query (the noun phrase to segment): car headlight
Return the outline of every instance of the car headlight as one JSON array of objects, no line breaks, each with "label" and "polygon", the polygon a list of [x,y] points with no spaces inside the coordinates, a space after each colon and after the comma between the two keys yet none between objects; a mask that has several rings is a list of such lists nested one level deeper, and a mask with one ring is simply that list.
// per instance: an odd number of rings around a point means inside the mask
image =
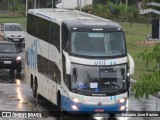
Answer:
[{"label": "car headlight", "polygon": [[17,56],[16,59],[17,61],[21,61],[21,56]]}]

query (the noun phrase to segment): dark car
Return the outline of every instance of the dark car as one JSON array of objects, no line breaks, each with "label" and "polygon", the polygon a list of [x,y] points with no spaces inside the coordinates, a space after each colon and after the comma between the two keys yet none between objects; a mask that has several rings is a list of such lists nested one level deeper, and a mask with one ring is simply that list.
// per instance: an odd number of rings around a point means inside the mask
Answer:
[{"label": "dark car", "polygon": [[11,73],[12,72],[15,70],[18,72],[16,73],[21,73],[22,68],[22,64],[21,57],[18,53],[18,49],[16,47],[14,43],[7,41],[0,41],[0,69],[10,69]]}]

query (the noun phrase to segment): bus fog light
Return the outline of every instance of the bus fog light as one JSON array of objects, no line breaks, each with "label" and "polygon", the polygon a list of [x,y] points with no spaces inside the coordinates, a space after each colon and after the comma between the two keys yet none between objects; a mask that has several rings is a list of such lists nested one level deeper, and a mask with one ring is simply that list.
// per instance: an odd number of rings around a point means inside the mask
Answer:
[{"label": "bus fog light", "polygon": [[120,111],[125,110],[126,107],[125,106],[121,106],[120,109]]},{"label": "bus fog light", "polygon": [[73,111],[74,110],[78,110],[77,106],[73,105],[72,106]]}]

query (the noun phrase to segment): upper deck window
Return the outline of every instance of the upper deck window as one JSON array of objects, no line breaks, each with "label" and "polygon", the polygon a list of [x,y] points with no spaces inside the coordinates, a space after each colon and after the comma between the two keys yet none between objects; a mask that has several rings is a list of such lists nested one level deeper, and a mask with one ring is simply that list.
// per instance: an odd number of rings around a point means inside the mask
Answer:
[{"label": "upper deck window", "polygon": [[72,32],[71,35],[71,53],[76,55],[89,56],[99,57],[102,56],[113,56],[122,55],[126,53],[125,42],[124,34],[125,33],[117,31],[119,32]]}]

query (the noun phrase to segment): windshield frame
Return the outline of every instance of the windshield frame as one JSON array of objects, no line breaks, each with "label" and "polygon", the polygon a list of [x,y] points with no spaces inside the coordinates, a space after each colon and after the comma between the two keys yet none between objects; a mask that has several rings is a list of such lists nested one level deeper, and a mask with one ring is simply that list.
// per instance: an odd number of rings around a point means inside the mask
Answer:
[{"label": "windshield frame", "polygon": [[[124,93],[128,91],[127,88],[127,63],[120,64],[114,65],[101,65],[103,66],[95,65],[85,65],[74,63],[75,64],[72,64],[71,72],[72,70],[71,77],[71,89],[70,89],[72,92],[84,95],[94,96],[98,95],[99,96],[106,96],[118,94]],[[95,81],[96,79],[97,87],[98,89],[103,90],[99,93],[93,93],[94,90],[96,90],[96,88],[90,88],[86,87],[86,84],[82,84],[80,83],[86,82],[90,82],[90,86],[92,84],[93,87],[96,86]],[[109,73],[106,74],[110,75],[108,74],[111,72],[110,77],[106,78],[106,80],[104,80],[105,78],[100,75],[104,69],[107,70]],[[113,83],[117,83],[116,85],[114,84],[117,88],[118,89],[114,88],[111,87],[115,87],[110,84],[112,83],[108,84],[107,85],[111,86],[108,88],[106,88],[103,83],[105,83],[105,81],[109,81],[108,80]],[[110,69],[115,69],[116,75],[118,76],[114,76],[113,78],[112,71],[108,71]],[[76,71],[78,72],[80,70],[81,72],[81,73],[77,73],[77,76],[75,78],[74,73],[75,75],[74,69],[80,68]],[[85,76],[79,75],[82,74],[84,72],[87,72],[85,70],[90,70],[92,71],[87,71],[88,74]],[[120,74],[125,78],[120,78],[119,75],[120,72],[124,73],[122,74],[124,75]],[[99,70],[98,73],[91,74],[92,73],[96,71],[94,70]],[[76,87],[73,85],[81,85],[83,86],[74,88]],[[121,70],[124,69],[124,71],[119,71],[120,70]],[[113,79],[111,81],[108,79]],[[84,79],[88,79],[87,81]],[[84,78],[82,79],[81,77],[82,77]],[[87,76],[89,75],[90,77]],[[100,78],[95,78],[98,77]],[[77,80],[79,79],[80,81]],[[125,79],[125,83],[124,81]],[[81,69],[82,68],[84,69]],[[98,75],[95,75],[96,74]],[[92,76],[93,75],[95,76]],[[112,75],[112,78],[111,77]],[[75,80],[76,79],[76,82]]]},{"label": "windshield frame", "polygon": [[[111,31],[107,30],[99,31],[83,30],[72,30],[70,31],[69,40],[69,47],[68,45],[69,49],[69,54],[72,56],[86,58],[112,58],[123,57],[127,56],[127,52],[126,41],[125,35],[123,30],[109,30]],[[74,32],[82,32],[93,33],[97,32],[95,33],[102,33],[117,32],[121,32],[123,36],[124,40],[123,43],[124,41],[124,48],[125,50],[123,54],[119,55],[112,55],[108,56],[110,55],[104,56],[94,56],[88,55],[90,56],[78,54],[72,53],[72,40],[71,39],[73,31]]]},{"label": "windshield frame", "polygon": [[4,30],[7,31],[24,31],[23,27],[21,26],[23,25],[18,25],[12,24],[10,25],[4,25]]},{"label": "windshield frame", "polygon": [[[4,43],[4,44],[0,44],[0,46],[1,46],[6,49],[3,49],[3,51],[0,50],[0,53],[17,53],[17,48],[13,44],[6,44]],[[13,51],[14,48],[14,51]],[[10,48],[12,48],[10,49]],[[8,46],[8,47],[7,46]],[[9,48],[9,49],[8,48]],[[8,50],[7,50],[8,49]]]}]

